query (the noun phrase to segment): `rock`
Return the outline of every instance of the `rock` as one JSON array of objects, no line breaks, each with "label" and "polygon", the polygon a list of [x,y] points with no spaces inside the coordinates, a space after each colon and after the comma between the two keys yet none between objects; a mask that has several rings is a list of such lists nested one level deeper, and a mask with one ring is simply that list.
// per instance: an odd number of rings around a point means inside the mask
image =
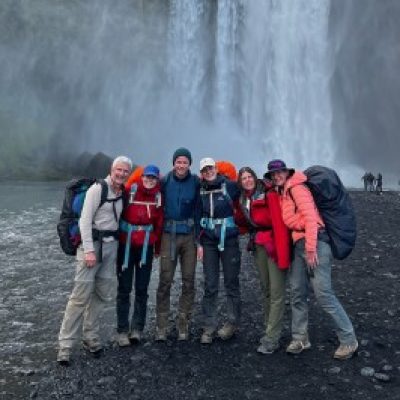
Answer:
[{"label": "rock", "polygon": [[363,338],[360,342],[361,346],[365,346],[368,345],[369,341],[370,340],[364,339]]},{"label": "rock", "polygon": [[370,367],[366,367],[362,368],[360,372],[362,376],[366,377],[370,377],[374,376],[375,371],[374,368]]},{"label": "rock", "polygon": [[386,364],[388,365],[384,365],[382,368],[383,371],[391,371],[393,370],[393,366]]},{"label": "rock", "polygon": [[368,358],[370,357],[370,352],[369,352],[365,350],[362,350],[358,352],[358,355],[363,357]]},{"label": "rock", "polygon": [[112,384],[116,381],[116,377],[112,376],[108,376],[100,378],[97,382],[98,385],[105,385]]},{"label": "rock", "polygon": [[99,152],[91,159],[87,166],[83,171],[83,175],[92,177],[97,178],[104,178],[109,174],[111,167],[113,159],[105,154],[101,152]]},{"label": "rock", "polygon": [[375,373],[373,376],[378,380],[384,382],[389,382],[390,380],[390,376],[386,374],[382,373]]},{"label": "rock", "polygon": [[338,374],[341,370],[341,368],[337,366],[330,368],[328,371],[329,374]]}]

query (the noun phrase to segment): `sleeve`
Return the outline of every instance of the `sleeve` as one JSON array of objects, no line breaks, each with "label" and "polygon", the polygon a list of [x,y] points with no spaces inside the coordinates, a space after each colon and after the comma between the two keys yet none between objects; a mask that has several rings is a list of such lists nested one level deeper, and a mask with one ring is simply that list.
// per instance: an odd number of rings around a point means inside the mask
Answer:
[{"label": "sleeve", "polygon": [[198,177],[197,176],[196,185],[196,192],[194,204],[194,234],[196,246],[200,245],[199,244],[201,231],[200,222],[200,221],[202,214],[202,205],[200,193],[200,181]]},{"label": "sleeve", "polygon": [[249,228],[246,218],[244,214],[239,200],[234,201],[234,218],[235,222],[239,229],[239,232],[241,235],[249,232]]},{"label": "sleeve", "polygon": [[79,222],[79,226],[80,230],[83,249],[85,254],[94,251],[93,236],[92,231],[94,218],[101,201],[101,185],[96,183],[89,188],[86,194]]}]

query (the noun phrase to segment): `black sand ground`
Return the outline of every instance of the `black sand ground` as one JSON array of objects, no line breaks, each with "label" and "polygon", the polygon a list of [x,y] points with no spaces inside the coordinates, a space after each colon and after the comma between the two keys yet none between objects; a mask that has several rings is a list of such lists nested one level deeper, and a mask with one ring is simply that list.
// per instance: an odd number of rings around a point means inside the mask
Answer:
[{"label": "black sand ground", "polygon": [[[290,310],[288,305],[282,347],[276,354],[265,356],[258,354],[255,350],[263,329],[258,278],[248,254],[243,254],[242,282],[243,322],[238,336],[228,342],[216,341],[212,346],[201,346],[199,341],[201,278],[201,267],[198,272],[199,289],[191,339],[188,343],[177,343],[173,334],[166,344],[153,342],[155,289],[159,271],[154,271],[151,287],[149,317],[145,340],[138,346],[120,349],[112,341],[115,315],[112,305],[106,312],[103,324],[104,334],[108,339],[103,357],[95,359],[77,347],[71,367],[65,368],[56,364],[54,346],[67,298],[72,286],[73,270],[69,260],[60,253],[46,255],[53,258],[42,263],[38,259],[38,267],[34,275],[40,282],[26,280],[24,295],[31,302],[32,308],[25,315],[17,300],[10,295],[8,304],[13,311],[8,324],[1,327],[2,337],[13,334],[12,320],[14,316],[23,315],[27,323],[25,332],[31,344],[9,352],[3,350],[0,384],[0,399],[7,399],[200,399],[400,399],[400,305],[399,300],[400,278],[399,262],[400,254],[400,193],[385,192],[383,196],[360,192],[352,193],[358,217],[359,235],[356,249],[346,261],[335,263],[333,275],[334,286],[337,294],[354,323],[360,343],[359,356],[344,362],[333,360],[332,355],[338,343],[328,319],[315,304],[314,297],[310,301],[310,332],[312,349],[297,356],[289,356],[283,351],[290,338],[289,324]],[[17,290],[20,284],[18,276],[4,286],[7,293]],[[49,246],[55,245],[55,238],[48,238]],[[172,298],[176,304],[176,286]],[[33,271],[21,271],[22,275]],[[374,376],[363,376],[373,372]]]}]

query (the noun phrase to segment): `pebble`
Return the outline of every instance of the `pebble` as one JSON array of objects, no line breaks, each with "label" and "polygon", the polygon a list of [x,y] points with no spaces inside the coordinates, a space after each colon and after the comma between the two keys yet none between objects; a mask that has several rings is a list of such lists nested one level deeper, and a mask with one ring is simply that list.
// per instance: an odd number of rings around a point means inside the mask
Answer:
[{"label": "pebble", "polygon": [[111,384],[115,382],[116,378],[112,376],[108,376],[100,378],[97,382],[98,385],[102,385]]},{"label": "pebble", "polygon": [[328,371],[329,374],[338,374],[341,370],[341,368],[337,366],[330,368]]},{"label": "pebble", "polygon": [[361,346],[367,346],[369,342],[370,341],[366,339],[362,339],[360,342]]},{"label": "pebble", "polygon": [[390,380],[390,376],[386,374],[382,373],[375,373],[374,376],[377,380],[379,380],[383,382],[389,382]]},{"label": "pebble", "polygon": [[393,366],[386,364],[388,365],[384,365],[382,368],[383,371],[391,371],[393,370]]},{"label": "pebble", "polygon": [[369,352],[365,350],[362,350],[358,352],[358,355],[363,357],[368,358],[370,357],[370,352]]},{"label": "pebble", "polygon": [[374,368],[370,367],[365,367],[361,369],[361,372],[360,370],[362,376],[366,377],[370,377],[374,376],[375,371]]}]

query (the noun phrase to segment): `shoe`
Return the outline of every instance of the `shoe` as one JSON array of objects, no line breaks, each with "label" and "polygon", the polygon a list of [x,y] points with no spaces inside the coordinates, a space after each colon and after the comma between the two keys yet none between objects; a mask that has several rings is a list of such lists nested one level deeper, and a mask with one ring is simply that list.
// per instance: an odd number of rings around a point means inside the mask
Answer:
[{"label": "shoe", "polygon": [[200,341],[201,344],[212,344],[215,332],[215,331],[211,329],[205,328],[201,336]]},{"label": "shoe", "polygon": [[333,357],[336,359],[343,360],[349,359],[353,357],[357,352],[358,348],[358,343],[356,340],[353,344],[349,345],[340,344],[340,345],[335,352]]},{"label": "shoe", "polygon": [[97,338],[93,338],[95,339],[84,339],[83,342],[83,348],[91,353],[96,354],[100,353],[103,349],[102,345],[99,339]]},{"label": "shoe", "polygon": [[135,343],[139,343],[141,341],[142,337],[142,331],[141,331],[137,329],[133,329],[129,335],[129,338],[131,342]]},{"label": "shoe", "polygon": [[286,352],[292,354],[298,354],[302,352],[304,350],[310,349],[311,348],[311,344],[308,339],[301,340],[295,339],[293,339],[290,343],[286,349]]},{"label": "shoe", "polygon": [[229,322],[227,322],[218,330],[217,335],[220,339],[224,340],[228,340],[231,339],[237,330],[237,327],[231,323]]},{"label": "shoe", "polygon": [[257,347],[257,352],[263,354],[271,354],[273,353],[280,348],[280,346],[279,342],[271,341],[268,337],[264,336],[260,341],[260,344],[258,348]]},{"label": "shoe", "polygon": [[61,365],[65,366],[69,366],[70,362],[71,350],[70,348],[60,348],[57,355],[57,362]]},{"label": "shoe", "polygon": [[178,341],[187,341],[189,338],[189,326],[187,317],[184,315],[179,315],[177,319],[176,328],[177,328],[178,336]]},{"label": "shoe", "polygon": [[166,328],[156,328],[155,342],[156,341],[163,342],[167,340],[167,332]]},{"label": "shoe", "polygon": [[119,347],[126,347],[131,345],[129,344],[131,344],[127,333],[126,332],[122,332],[117,334],[117,342]]}]

